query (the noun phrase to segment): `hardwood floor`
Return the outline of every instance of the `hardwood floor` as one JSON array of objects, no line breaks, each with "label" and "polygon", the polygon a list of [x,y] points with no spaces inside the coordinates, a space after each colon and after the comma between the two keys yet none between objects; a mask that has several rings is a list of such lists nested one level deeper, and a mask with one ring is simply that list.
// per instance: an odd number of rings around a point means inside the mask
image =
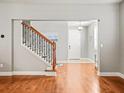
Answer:
[{"label": "hardwood floor", "polygon": [[0,77],[0,93],[124,93],[124,79],[122,79],[118,77],[99,77],[96,75],[95,66],[94,64],[89,64],[83,63],[85,64],[64,64],[64,66],[57,68],[57,77],[36,76],[22,76],[4,77]]}]

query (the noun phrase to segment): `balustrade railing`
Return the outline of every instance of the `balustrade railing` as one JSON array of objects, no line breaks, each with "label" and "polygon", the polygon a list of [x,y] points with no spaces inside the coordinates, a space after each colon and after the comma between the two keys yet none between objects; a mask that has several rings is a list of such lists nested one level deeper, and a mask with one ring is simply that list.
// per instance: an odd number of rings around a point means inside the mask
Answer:
[{"label": "balustrade railing", "polygon": [[38,32],[35,28],[28,24],[24,22],[22,22],[22,29],[23,27],[22,34],[22,43],[32,51],[33,51],[40,57],[44,59],[44,61],[50,64],[51,64],[51,65],[53,69],[54,70],[55,70],[56,62],[56,44],[55,42],[50,40],[44,35],[40,32]]}]

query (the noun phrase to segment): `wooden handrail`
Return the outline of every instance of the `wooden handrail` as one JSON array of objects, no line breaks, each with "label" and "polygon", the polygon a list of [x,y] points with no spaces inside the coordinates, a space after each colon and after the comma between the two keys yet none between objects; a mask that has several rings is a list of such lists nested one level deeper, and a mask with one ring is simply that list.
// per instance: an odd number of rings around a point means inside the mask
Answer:
[{"label": "wooden handrail", "polygon": [[51,63],[52,67],[52,68],[55,72],[56,62],[56,43],[55,42],[50,40],[44,35],[35,29],[35,28],[28,24],[24,22],[20,23],[25,27],[26,27],[31,30],[28,31],[31,31],[35,33],[41,37],[52,46],[52,52],[53,50],[52,55],[53,55],[52,60],[54,62]]},{"label": "wooden handrail", "polygon": [[49,40],[46,36],[42,34],[33,27],[31,25],[27,24],[24,22],[22,22],[22,26],[23,25],[29,28],[34,32],[43,38],[48,42],[53,45],[53,41]]}]

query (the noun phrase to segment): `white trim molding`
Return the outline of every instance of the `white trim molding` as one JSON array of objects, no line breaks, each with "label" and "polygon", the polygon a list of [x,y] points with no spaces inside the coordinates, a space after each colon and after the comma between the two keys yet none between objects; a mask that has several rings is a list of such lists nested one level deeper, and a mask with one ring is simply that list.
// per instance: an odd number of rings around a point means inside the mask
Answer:
[{"label": "white trim molding", "polygon": [[79,1],[75,0],[0,0],[1,3],[9,3],[22,4],[26,4],[24,3],[29,4],[108,4],[115,3],[119,3],[123,0],[77,0]]},{"label": "white trim molding", "polygon": [[12,72],[0,72],[0,76],[12,76]]},{"label": "white trim molding", "polygon": [[45,71],[14,71],[12,72],[0,72],[0,76],[6,76],[19,75],[40,75],[43,76],[41,75],[50,76],[57,76],[56,72],[47,71],[49,72]]},{"label": "white trim molding", "polygon": [[87,58],[81,58],[79,59],[75,60],[77,59],[73,60],[69,60],[57,61],[57,63],[64,63],[62,64],[67,63],[96,63],[92,60]]},{"label": "white trim molding", "polygon": [[124,79],[124,74],[120,73],[119,72],[119,76]]},{"label": "white trim molding", "polygon": [[95,61],[89,58],[80,58],[81,61],[86,61],[83,63],[95,63]]},{"label": "white trim molding", "polygon": [[15,71],[14,70],[13,75],[39,75],[52,76],[56,76],[56,72],[52,72],[40,71]]},{"label": "white trim molding", "polygon": [[124,79],[124,74],[123,74],[119,72],[100,72],[100,76],[116,76],[120,77]]}]

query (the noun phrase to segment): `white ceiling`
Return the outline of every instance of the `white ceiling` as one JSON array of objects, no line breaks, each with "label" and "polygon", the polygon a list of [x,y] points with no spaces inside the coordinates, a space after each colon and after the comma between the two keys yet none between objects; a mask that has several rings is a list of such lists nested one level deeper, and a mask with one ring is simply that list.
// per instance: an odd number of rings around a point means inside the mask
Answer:
[{"label": "white ceiling", "polygon": [[113,3],[118,3],[122,1],[123,0],[0,0],[0,2],[5,3],[27,3],[31,4],[29,3],[34,4],[100,4]]}]

